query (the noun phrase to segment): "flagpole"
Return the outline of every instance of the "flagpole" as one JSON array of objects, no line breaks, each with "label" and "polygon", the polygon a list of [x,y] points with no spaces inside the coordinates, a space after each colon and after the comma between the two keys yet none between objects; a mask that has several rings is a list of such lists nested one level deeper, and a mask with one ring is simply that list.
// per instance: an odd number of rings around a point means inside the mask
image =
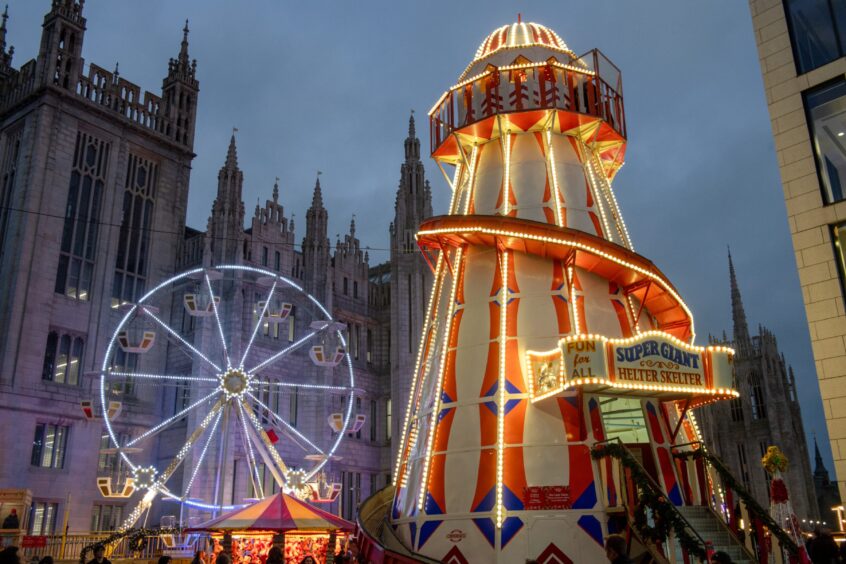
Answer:
[{"label": "flagpole", "polygon": [[64,558],[64,552],[66,544],[69,522],[69,517],[71,497],[71,493],[68,492],[66,500],[65,507],[63,523],[63,528],[61,544],[60,558]]}]

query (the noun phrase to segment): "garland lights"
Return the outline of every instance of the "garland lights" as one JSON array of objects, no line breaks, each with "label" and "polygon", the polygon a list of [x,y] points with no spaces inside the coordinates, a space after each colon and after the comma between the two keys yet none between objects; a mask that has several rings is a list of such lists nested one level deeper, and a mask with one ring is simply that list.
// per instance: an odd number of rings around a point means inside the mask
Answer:
[{"label": "garland lights", "polygon": [[738,494],[752,517],[760,521],[778,540],[780,545],[788,550],[791,555],[796,556],[798,552],[798,547],[794,541],[773,519],[768,511],[764,509],[744,487],[738,482],[720,459],[701,448],[690,451],[672,453],[675,458],[682,460],[696,460],[701,459],[707,462],[718,473],[726,488],[731,490]]},{"label": "garland lights", "polygon": [[[660,489],[655,484],[627,448],[621,444],[605,443],[594,447],[591,451],[592,458],[598,460],[609,456],[616,459],[629,471],[638,493],[637,505],[633,510],[633,524],[642,538],[657,542],[662,542],[667,539],[671,530],[684,551],[704,561],[707,557],[706,546],[699,536],[689,532],[692,528]],[[646,509],[650,509],[653,514],[654,525],[649,526]]]},{"label": "garland lights", "polygon": [[105,547],[126,538],[128,547],[131,552],[141,552],[148,546],[148,537],[152,537],[164,535],[181,535],[183,530],[176,528],[132,528],[116,532],[97,542],[86,545],[81,549],[79,559],[79,564],[85,564],[87,554],[94,551],[99,547]]}]

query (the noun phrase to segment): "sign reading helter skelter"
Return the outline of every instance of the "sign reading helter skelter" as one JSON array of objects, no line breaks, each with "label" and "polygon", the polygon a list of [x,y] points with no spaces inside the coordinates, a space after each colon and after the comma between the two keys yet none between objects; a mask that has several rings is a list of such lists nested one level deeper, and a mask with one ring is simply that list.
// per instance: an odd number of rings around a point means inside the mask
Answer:
[{"label": "sign reading helter skelter", "polygon": [[671,447],[698,439],[692,407],[738,396],[731,386],[731,349],[695,346],[693,316],[667,277],[645,257],[635,252],[610,183],[624,161],[626,130],[620,71],[596,49],[578,57],[553,30],[539,24],[519,21],[495,30],[483,41],[471,63],[429,112],[432,156],[449,181],[452,195],[448,214],[424,221],[416,238],[435,275],[408,397],[402,408],[388,529],[413,553],[446,562],[603,562],[603,539],[618,529],[608,511],[622,500],[607,467],[612,461],[592,461],[590,449],[601,440],[617,439],[637,450],[672,503],[693,503],[672,458]]},{"label": "sign reading helter skelter", "polygon": [[627,339],[610,339],[601,335],[576,335],[561,339],[558,347],[550,351],[527,351],[527,364],[529,396],[533,402],[541,400],[571,388],[588,386],[593,391],[626,393],[630,390],[649,391],[659,398],[663,395],[690,394],[690,408],[712,401],[709,396],[732,395],[732,372],[733,350],[722,346],[698,347],[689,345],[665,333],[658,331],[649,331]]}]

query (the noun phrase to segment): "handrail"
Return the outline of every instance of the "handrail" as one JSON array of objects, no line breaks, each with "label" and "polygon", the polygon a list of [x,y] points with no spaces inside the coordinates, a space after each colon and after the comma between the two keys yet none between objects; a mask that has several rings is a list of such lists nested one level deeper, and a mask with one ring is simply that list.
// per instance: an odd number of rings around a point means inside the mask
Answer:
[{"label": "handrail", "polygon": [[[672,510],[675,521],[671,521],[668,528],[672,528],[681,542],[684,536],[689,537],[687,542],[693,544],[687,550],[697,557],[703,559],[707,557],[706,541],[702,538],[680,511],[670,502],[666,498],[666,492],[649,474],[617,436],[616,437],[595,443],[591,450],[592,457],[596,459],[611,456],[621,461],[632,473],[634,478],[643,478],[645,483],[649,485],[653,493],[664,499],[661,503]],[[644,530],[638,532],[645,538],[650,538],[648,531]],[[638,504],[641,505],[647,502],[638,496]],[[609,449],[612,445],[620,449]]]},{"label": "handrail", "polygon": [[798,553],[799,547],[772,517],[734,477],[731,472],[719,458],[707,451],[701,441],[694,441],[689,443],[674,445],[673,449],[688,446],[699,446],[690,451],[682,452],[672,452],[673,457],[678,459],[697,458],[702,458],[714,468],[727,486],[738,494],[749,512],[755,518],[760,519],[770,532],[778,538],[780,544],[785,547],[793,556]]}]

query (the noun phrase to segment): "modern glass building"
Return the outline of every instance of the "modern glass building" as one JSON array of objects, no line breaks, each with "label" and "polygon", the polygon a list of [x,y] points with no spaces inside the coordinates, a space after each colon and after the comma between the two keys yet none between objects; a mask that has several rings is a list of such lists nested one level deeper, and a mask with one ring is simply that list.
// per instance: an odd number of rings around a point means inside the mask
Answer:
[{"label": "modern glass building", "polygon": [[[846,4],[840,0],[750,0],[750,7],[782,181],[787,212],[820,387],[837,474],[846,477],[846,312],[843,305],[846,292],[846,158]],[[840,496],[846,495],[846,486],[840,481]]]}]

